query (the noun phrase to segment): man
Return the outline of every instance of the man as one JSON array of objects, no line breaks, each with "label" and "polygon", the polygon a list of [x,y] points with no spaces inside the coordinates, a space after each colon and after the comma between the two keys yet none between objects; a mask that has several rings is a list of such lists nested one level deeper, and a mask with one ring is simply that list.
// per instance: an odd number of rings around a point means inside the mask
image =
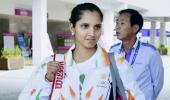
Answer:
[{"label": "man", "polygon": [[150,44],[141,42],[141,41],[136,38],[137,34],[141,29],[143,25],[143,19],[141,15],[138,11],[131,9],[125,9],[121,11],[120,10],[119,15],[116,21],[116,34],[118,39],[122,42],[115,45],[114,45],[110,48],[110,52],[115,52],[113,53],[122,55],[129,64],[133,72],[133,76],[139,88],[143,93],[145,97],[146,100],[156,100],[157,97],[161,90],[163,86],[164,76],[164,71],[162,61],[160,56],[156,48]]}]

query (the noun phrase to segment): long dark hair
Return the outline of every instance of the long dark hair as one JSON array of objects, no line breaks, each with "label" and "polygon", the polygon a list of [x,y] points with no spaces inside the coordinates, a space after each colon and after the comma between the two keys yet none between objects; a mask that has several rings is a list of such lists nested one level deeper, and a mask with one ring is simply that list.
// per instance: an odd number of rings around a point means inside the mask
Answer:
[{"label": "long dark hair", "polygon": [[82,15],[84,11],[93,11],[91,12],[96,11],[100,14],[101,20],[102,22],[103,20],[103,15],[99,7],[92,3],[83,3],[81,4],[80,4],[73,8],[72,13],[71,11],[71,15],[69,19],[69,20],[73,25],[73,27],[75,27],[77,20],[78,22],[81,18],[81,14]]}]

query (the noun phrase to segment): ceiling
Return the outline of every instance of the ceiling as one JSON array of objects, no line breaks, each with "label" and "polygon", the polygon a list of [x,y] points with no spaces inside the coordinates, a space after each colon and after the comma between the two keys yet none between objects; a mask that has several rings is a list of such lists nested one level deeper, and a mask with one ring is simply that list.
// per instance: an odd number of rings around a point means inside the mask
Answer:
[{"label": "ceiling", "polygon": [[[139,11],[145,16],[145,20],[148,21],[161,21],[170,22],[170,11],[169,13],[168,8],[170,9],[170,6],[168,4],[170,4],[170,1],[166,0],[141,0],[143,1],[139,0],[47,0],[48,6],[56,4],[56,6],[61,3],[64,3],[71,7],[75,6],[77,4],[84,2],[91,2],[97,4],[101,9],[106,10],[110,9],[116,12],[120,10],[121,9],[127,8],[131,8],[135,9]],[[12,2],[18,4],[15,6],[23,6],[28,8],[32,8],[32,0],[5,0],[8,2]],[[152,13],[153,9],[158,9],[160,8],[159,12],[158,10],[156,16],[152,16],[148,14],[151,12]],[[161,16],[162,12],[165,12],[162,14],[167,14],[167,16]],[[0,0],[1,3],[4,0]],[[162,3],[161,5],[159,4]],[[153,8],[149,8],[150,7],[151,7]],[[3,17],[5,16],[0,16]],[[168,5],[168,7],[166,6]],[[149,10],[151,9],[151,11]],[[161,6],[162,5],[164,6]],[[167,7],[164,7],[165,6]]]}]

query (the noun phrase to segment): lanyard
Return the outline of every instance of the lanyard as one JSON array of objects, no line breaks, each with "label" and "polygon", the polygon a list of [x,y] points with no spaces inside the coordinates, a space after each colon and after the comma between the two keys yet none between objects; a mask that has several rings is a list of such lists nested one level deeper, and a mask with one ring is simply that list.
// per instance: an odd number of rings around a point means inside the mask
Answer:
[{"label": "lanyard", "polygon": [[140,41],[139,41],[136,49],[132,60],[131,65],[133,65],[136,59],[139,49],[140,45]]}]

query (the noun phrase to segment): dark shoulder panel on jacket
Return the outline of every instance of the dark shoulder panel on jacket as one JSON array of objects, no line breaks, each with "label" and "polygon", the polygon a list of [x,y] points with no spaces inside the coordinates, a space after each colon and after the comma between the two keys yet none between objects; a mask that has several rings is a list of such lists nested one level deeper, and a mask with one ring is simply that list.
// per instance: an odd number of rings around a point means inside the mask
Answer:
[{"label": "dark shoulder panel on jacket", "polygon": [[150,48],[155,51],[156,49],[157,51],[157,48],[151,44],[142,42],[141,44],[146,47]]},{"label": "dark shoulder panel on jacket", "polygon": [[119,43],[112,45],[109,50],[110,52],[111,50],[111,52],[115,50],[117,46],[118,46],[122,43]]},{"label": "dark shoulder panel on jacket", "polygon": [[122,43],[118,43],[112,46],[111,47],[110,49],[116,47],[120,45]]}]

